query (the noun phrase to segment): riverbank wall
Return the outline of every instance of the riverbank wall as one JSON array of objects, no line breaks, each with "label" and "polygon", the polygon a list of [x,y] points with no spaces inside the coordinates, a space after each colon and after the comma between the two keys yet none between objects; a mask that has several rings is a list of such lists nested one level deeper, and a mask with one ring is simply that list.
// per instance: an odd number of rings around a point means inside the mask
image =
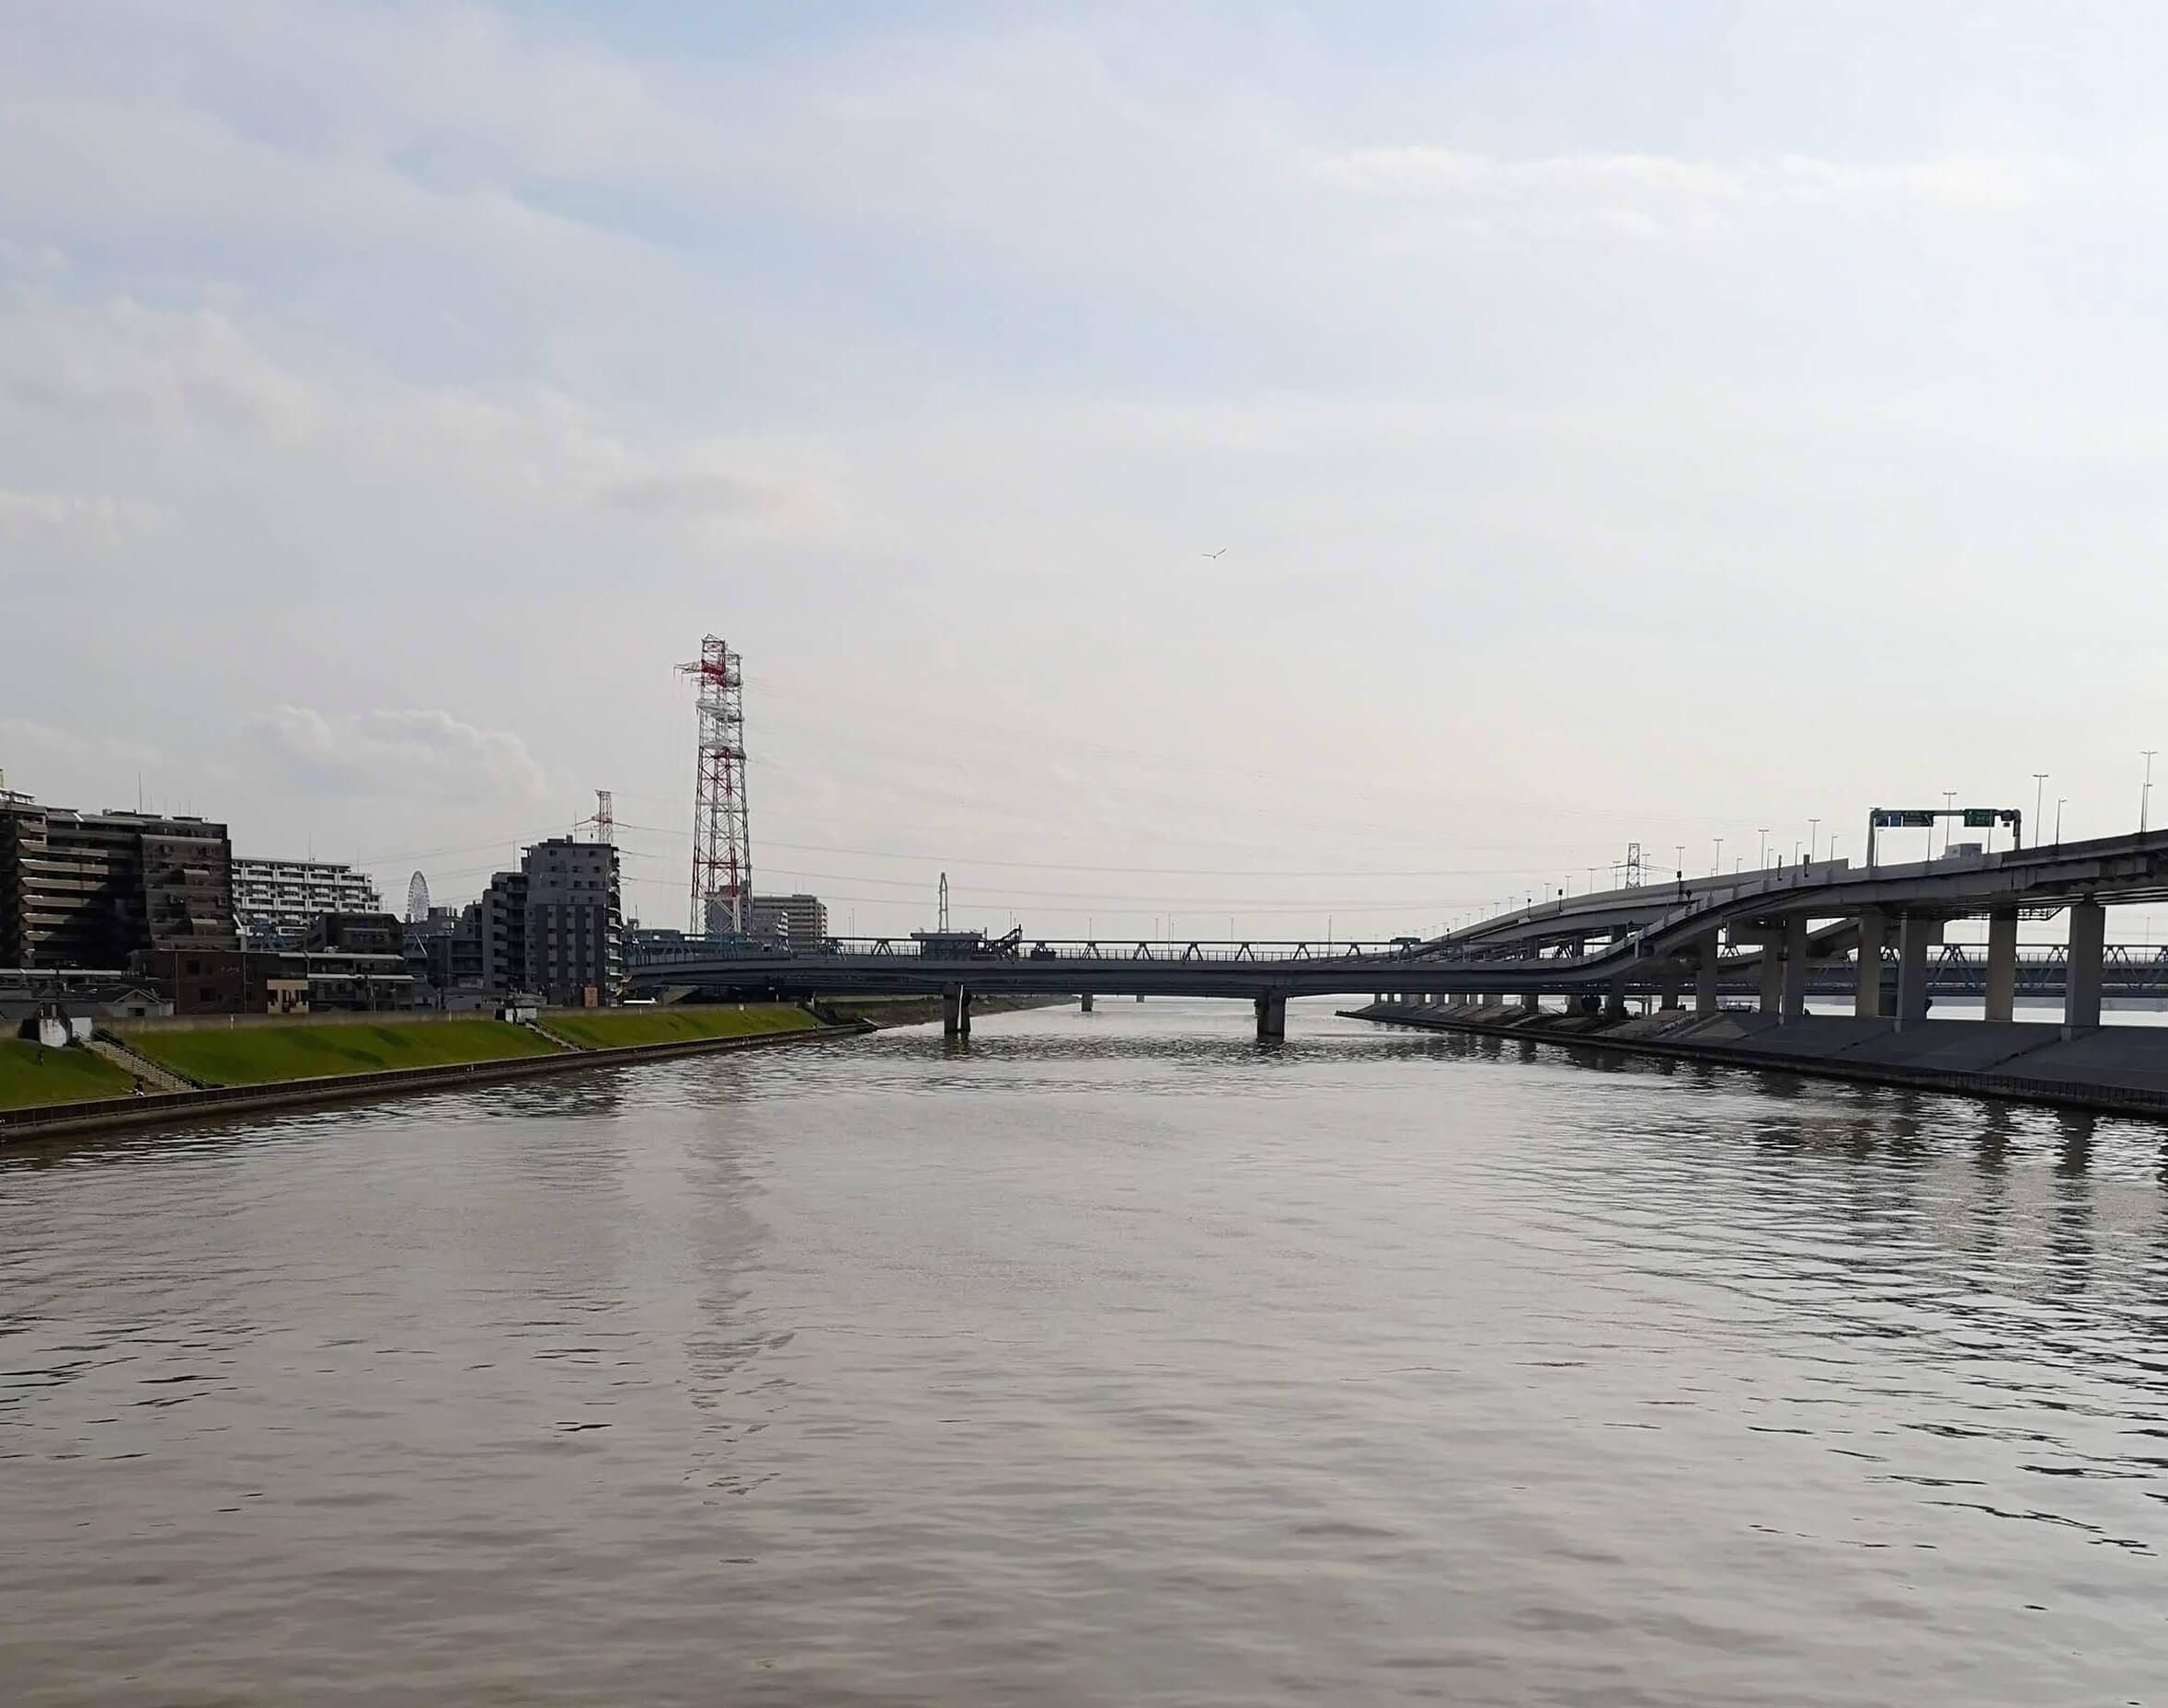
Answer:
[{"label": "riverbank wall", "polygon": [[[888,995],[822,997],[815,1002],[814,1008],[841,1021],[863,1021],[877,1030],[937,1022],[942,1018],[943,997],[936,995]],[[971,1011],[976,1018],[996,1014],[1072,1005],[1079,999],[1070,995],[1035,995],[994,996],[974,995]]]},{"label": "riverbank wall", "polygon": [[[811,1022],[800,1011],[789,1010],[791,1026],[601,1048],[571,1046],[560,1036],[496,1022],[486,1023],[534,1037],[541,1049],[420,1066],[147,1092],[142,1095],[0,1108],[0,1143],[241,1112],[379,1099],[409,1093],[476,1085],[600,1066],[631,1064],[684,1056],[811,1044],[863,1035],[875,1028],[862,1021]],[[376,1016],[377,1026],[402,1028],[410,1024],[406,1016]],[[148,1041],[132,1026],[130,1034],[112,1037],[122,1046]],[[235,1030],[256,1031],[258,1017],[247,1016]],[[369,1016],[341,1016],[327,1023],[338,1025]],[[611,1014],[618,1011],[565,1011],[568,1014]],[[218,1026],[163,1030],[224,1030]]]},{"label": "riverbank wall", "polygon": [[1680,1059],[1829,1078],[2168,1119],[2168,1028],[2110,1026],[2073,1029],[2041,1023],[1929,1019],[1899,1026],[1891,1019],[1807,1015],[1781,1023],[1776,1015],[1731,1009],[1706,1015],[1674,1010],[1624,1017],[1522,1010],[1517,1005],[1384,1002],[1345,1012],[1350,1017],[1420,1029],[1520,1039],[1576,1050]]}]

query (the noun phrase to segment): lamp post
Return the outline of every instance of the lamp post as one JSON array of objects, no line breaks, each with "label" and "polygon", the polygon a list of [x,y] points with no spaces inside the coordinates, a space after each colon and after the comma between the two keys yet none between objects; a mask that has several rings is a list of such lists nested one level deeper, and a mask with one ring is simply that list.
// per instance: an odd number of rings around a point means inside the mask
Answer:
[{"label": "lamp post", "polygon": [[1721,855],[1724,838],[1719,837],[1715,838],[1715,863],[1713,868],[1712,876],[1721,876]]},{"label": "lamp post", "polygon": [[2036,781],[2036,808],[2033,823],[2033,833],[2037,843],[2041,829],[2042,805],[2044,784],[2049,774],[2032,774]]},{"label": "lamp post", "polygon": [[1758,851],[1758,867],[1766,870],[1767,863],[1766,855],[1767,848],[1766,839],[1769,831],[1767,827],[1758,827],[1758,835],[1761,840]]},{"label": "lamp post", "polygon": [[2140,835],[2146,833],[2149,826],[2151,781],[2151,765],[2158,750],[2145,750],[2142,754],[2145,761],[2145,773],[2141,797],[2139,829]]},{"label": "lamp post", "polygon": [[2063,808],[2068,797],[2059,797],[2054,831],[2054,843],[2059,847]]},{"label": "lamp post", "polygon": [[1818,818],[1809,818],[1810,836],[1808,842],[1807,860],[1810,865],[1815,856],[1818,836]]}]

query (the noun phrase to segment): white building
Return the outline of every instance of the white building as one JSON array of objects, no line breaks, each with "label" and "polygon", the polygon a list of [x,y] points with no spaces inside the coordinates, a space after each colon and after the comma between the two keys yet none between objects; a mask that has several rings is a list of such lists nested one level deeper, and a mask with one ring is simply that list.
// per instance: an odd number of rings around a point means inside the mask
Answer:
[{"label": "white building", "polygon": [[277,861],[235,857],[232,862],[235,915],[251,945],[277,944],[296,948],[302,946],[311,922],[323,913],[382,912],[381,895],[371,878],[344,864],[307,861]]},{"label": "white building", "polygon": [[751,925],[750,934],[756,943],[774,944],[797,953],[820,953],[829,934],[827,909],[813,894],[800,894],[779,896],[755,896],[751,903]]}]

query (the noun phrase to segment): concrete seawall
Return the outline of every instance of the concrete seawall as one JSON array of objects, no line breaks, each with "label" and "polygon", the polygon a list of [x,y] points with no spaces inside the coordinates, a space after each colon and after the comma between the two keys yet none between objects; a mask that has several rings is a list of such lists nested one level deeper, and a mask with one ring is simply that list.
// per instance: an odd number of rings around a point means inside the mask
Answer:
[{"label": "concrete seawall", "polygon": [[1623,1052],[2168,1119],[2168,1028],[2112,1026],[2074,1029],[2036,1023],[1957,1020],[1912,1022],[1900,1029],[1889,1019],[1808,1016],[1780,1025],[1775,1015],[1736,1010],[1703,1016],[1678,1010],[1617,1019],[1549,1012],[1531,1014],[1517,1006],[1387,1002],[1347,1012],[1352,1017],[1423,1029],[1523,1039],[1577,1050]]},{"label": "concrete seawall", "polygon": [[865,1024],[849,1023],[815,1028],[608,1049],[591,1049],[441,1066],[341,1075],[0,1110],[0,1145],[68,1134],[155,1124],[222,1114],[378,1099],[406,1093],[474,1085],[596,1067],[630,1064],[675,1057],[790,1046],[860,1036],[874,1028]]}]

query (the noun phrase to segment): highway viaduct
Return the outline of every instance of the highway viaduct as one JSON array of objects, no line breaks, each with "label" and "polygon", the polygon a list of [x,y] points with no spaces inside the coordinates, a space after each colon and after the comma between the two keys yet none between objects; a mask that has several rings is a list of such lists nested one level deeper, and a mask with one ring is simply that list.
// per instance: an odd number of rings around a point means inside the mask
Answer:
[{"label": "highway viaduct", "polygon": [[1002,944],[924,953],[917,941],[851,940],[820,954],[729,954],[700,942],[631,969],[635,992],[686,986],[722,994],[797,998],[858,992],[942,993],[946,1032],[968,1032],[973,994],[1193,995],[1250,999],[1261,1039],[1284,1036],[1286,1001],[1299,995],[1481,997],[1535,1005],[1544,994],[1588,998],[1621,1011],[1629,993],[1654,993],[1666,1006],[1716,1010],[1720,983],[1743,949],[1753,957],[1761,1007],[1786,1022],[1804,1017],[1810,980],[1825,987],[1837,966],[1853,967],[1855,1013],[1883,1014],[1885,948],[1894,948],[1897,978],[1892,1017],[1899,1029],[1926,1016],[1931,954],[1953,920],[1985,919],[1984,1018],[2010,1020],[2017,990],[2019,921],[2069,914],[2063,1024],[2070,1030],[2100,1025],[2107,905],[2168,900],[2168,831],[1900,865],[1857,865],[1833,860],[1566,897],[1499,915],[1440,937],[1346,946]]}]

